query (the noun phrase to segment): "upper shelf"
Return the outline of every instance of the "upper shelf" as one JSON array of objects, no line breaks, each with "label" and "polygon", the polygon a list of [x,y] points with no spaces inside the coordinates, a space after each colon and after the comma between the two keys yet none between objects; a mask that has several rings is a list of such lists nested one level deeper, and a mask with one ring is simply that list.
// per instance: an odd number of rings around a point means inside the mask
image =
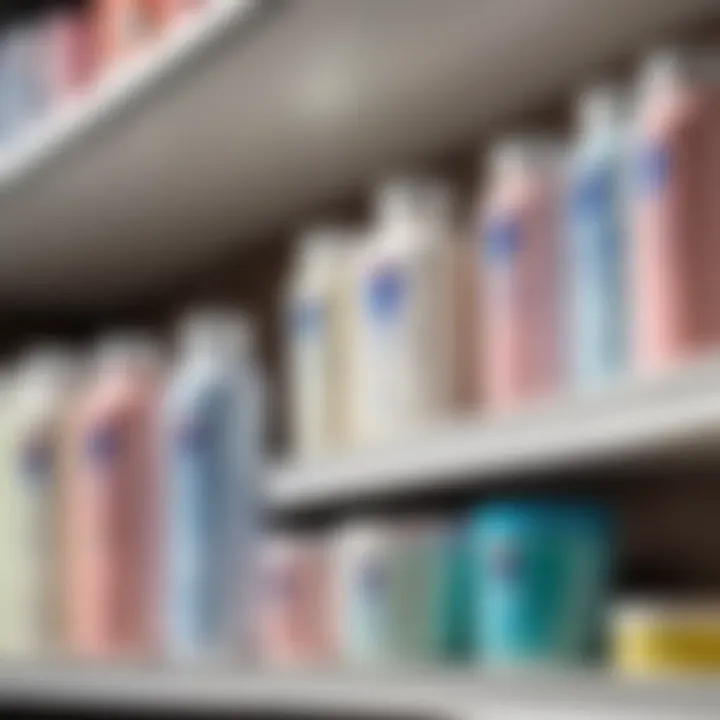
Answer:
[{"label": "upper shelf", "polygon": [[[4,161],[0,174],[0,301],[23,307],[101,306],[143,298],[250,238],[255,238],[338,192],[361,187],[395,164],[476,140],[502,117],[572,88],[595,73],[598,64],[638,49],[667,31],[717,13],[717,0],[475,0],[364,2],[265,0],[258,4],[257,22],[244,23],[248,5],[242,2],[221,3],[201,26],[169,42],[156,57],[111,79],[80,107],[51,121]],[[144,102],[127,103],[141,93]]]},{"label": "upper shelf", "polygon": [[289,512],[312,510],[353,501],[406,497],[440,491],[479,487],[511,477],[530,476],[569,467],[597,467],[602,461],[644,457],[696,448],[704,441],[716,441],[720,432],[720,359],[710,358],[681,368],[660,378],[644,380],[628,379],[595,394],[557,399],[503,418],[480,417],[439,426],[387,446],[342,454],[322,461],[290,463],[277,466],[271,474],[269,502],[274,510]]}]

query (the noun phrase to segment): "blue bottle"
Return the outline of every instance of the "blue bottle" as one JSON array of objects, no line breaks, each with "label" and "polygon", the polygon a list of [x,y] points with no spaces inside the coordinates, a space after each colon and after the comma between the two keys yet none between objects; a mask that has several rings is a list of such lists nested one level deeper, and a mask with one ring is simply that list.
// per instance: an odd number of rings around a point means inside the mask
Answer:
[{"label": "blue bottle", "polygon": [[258,520],[258,477],[261,471],[262,396],[260,378],[251,357],[249,328],[239,318],[223,313],[206,313],[191,317],[183,327],[181,359],[171,379],[164,407],[165,441],[166,578],[165,591],[166,646],[171,657],[182,658],[244,652],[248,647],[250,602]]},{"label": "blue bottle", "polygon": [[584,96],[580,103],[580,134],[570,165],[567,220],[567,264],[569,324],[568,341],[571,373],[575,384],[581,388],[601,385],[625,368],[627,352],[626,282],[627,262],[626,252],[625,171],[627,137],[622,98],[612,88],[598,88]]}]

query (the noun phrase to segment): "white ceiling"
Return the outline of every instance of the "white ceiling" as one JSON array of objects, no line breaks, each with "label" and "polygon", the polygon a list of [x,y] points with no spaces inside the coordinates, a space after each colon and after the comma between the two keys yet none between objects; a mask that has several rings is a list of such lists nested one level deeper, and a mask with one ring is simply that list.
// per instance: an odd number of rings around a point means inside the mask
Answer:
[{"label": "white ceiling", "polygon": [[368,181],[395,159],[435,150],[479,135],[498,116],[560,90],[599,60],[611,58],[661,29],[701,16],[719,5],[711,0],[316,0],[277,2],[248,30],[239,29],[218,48],[111,123],[69,149],[0,200],[0,300],[31,306],[115,302],[139,295],[261,233],[321,198]]}]

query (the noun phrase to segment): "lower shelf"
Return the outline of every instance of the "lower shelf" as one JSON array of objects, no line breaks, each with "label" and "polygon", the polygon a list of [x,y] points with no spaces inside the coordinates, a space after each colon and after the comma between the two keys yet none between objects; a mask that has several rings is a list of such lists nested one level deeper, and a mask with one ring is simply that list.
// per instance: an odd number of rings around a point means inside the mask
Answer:
[{"label": "lower shelf", "polygon": [[0,667],[0,707],[12,704],[55,709],[66,706],[101,709],[224,712],[269,713],[293,716],[302,713],[334,717],[345,714],[385,717],[454,718],[461,720],[570,720],[717,720],[720,716],[720,682],[716,680],[629,681],[603,673],[496,673],[457,671],[393,672],[351,675],[339,672],[272,674],[227,667],[180,668],[15,664]]}]

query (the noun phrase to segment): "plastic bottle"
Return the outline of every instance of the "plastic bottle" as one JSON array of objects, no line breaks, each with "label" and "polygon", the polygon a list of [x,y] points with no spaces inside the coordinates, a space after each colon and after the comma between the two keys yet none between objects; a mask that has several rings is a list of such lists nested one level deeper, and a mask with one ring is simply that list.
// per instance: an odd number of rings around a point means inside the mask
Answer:
[{"label": "plastic bottle", "polygon": [[72,358],[60,351],[47,348],[36,350],[22,358],[8,404],[12,417],[12,426],[9,430],[9,452],[12,514],[6,519],[11,528],[12,568],[13,581],[8,589],[14,601],[14,623],[15,651],[25,655],[38,655],[59,649],[61,557],[60,553],[61,481],[61,442],[76,374]]},{"label": "plastic bottle", "polygon": [[395,535],[390,528],[380,523],[352,523],[342,528],[337,539],[338,635],[341,660],[348,665],[372,668],[392,662],[391,624],[392,612],[391,581]]},{"label": "plastic bottle", "polygon": [[343,255],[337,232],[331,229],[312,231],[303,237],[290,284],[288,295],[289,380],[290,394],[290,419],[292,443],[297,453],[308,456],[326,453],[336,446],[340,436],[342,383],[340,365],[342,349],[340,296]]},{"label": "plastic bottle", "polygon": [[615,88],[598,87],[581,97],[578,110],[580,130],[571,165],[567,236],[570,326],[569,345],[574,382],[583,388],[601,385],[625,368],[627,339],[626,276],[628,271],[626,210],[628,129],[624,112],[626,104],[623,96]]},{"label": "plastic bottle", "polygon": [[260,584],[259,647],[263,666],[282,667],[308,667],[332,662],[335,652],[335,601],[329,549],[323,539],[286,536],[276,537],[264,542]]},{"label": "plastic bottle", "polygon": [[158,507],[159,475],[157,445],[159,380],[159,358],[151,343],[141,337],[117,335],[101,341],[94,360],[93,368],[75,409],[66,450],[66,502],[64,533],[67,544],[67,627],[69,648],[75,653],[86,656],[125,656],[150,653],[157,643]]},{"label": "plastic bottle", "polygon": [[202,659],[212,655],[224,655],[236,649],[242,654],[249,651],[251,600],[253,592],[257,529],[259,521],[257,495],[262,456],[262,391],[259,373],[254,362],[250,327],[241,316],[219,311],[192,314],[181,326],[181,353],[173,373],[164,406],[166,527],[165,562],[167,569],[164,597],[166,645],[171,655],[179,659]]},{"label": "plastic bottle", "polygon": [[442,183],[419,180],[404,180],[383,185],[377,193],[375,225],[372,239],[359,255],[357,277],[358,331],[357,353],[356,424],[359,439],[364,442],[385,441],[439,417],[448,410],[452,395],[452,293],[449,285],[452,269],[452,259],[448,246],[452,231],[450,190]]},{"label": "plastic bottle", "polygon": [[509,409],[530,398],[546,395],[556,388],[559,374],[559,300],[558,296],[560,213],[560,150],[557,144],[544,138],[520,138],[499,143],[491,158],[490,183],[482,210],[481,305],[484,356],[481,369],[484,375],[483,392],[487,405],[498,410]]},{"label": "plastic bottle", "polygon": [[720,338],[720,298],[715,273],[719,258],[720,207],[715,196],[720,174],[720,57],[717,52],[695,50],[660,52],[646,62],[640,80],[633,181],[634,256],[633,260],[634,352],[637,365],[641,372],[661,371],[685,357],[706,349]]}]

